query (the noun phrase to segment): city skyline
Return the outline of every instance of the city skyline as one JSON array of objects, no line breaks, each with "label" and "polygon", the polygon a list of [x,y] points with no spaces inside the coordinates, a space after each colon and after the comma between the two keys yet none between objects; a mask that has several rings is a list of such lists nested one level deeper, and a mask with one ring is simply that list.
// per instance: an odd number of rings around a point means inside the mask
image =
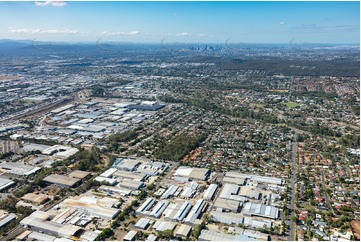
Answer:
[{"label": "city skyline", "polygon": [[292,40],[296,43],[323,43],[346,44],[359,44],[360,38],[359,22],[360,14],[360,7],[359,2],[101,2],[48,2],[0,2],[0,14],[4,17],[0,27],[0,39],[30,40],[79,42],[84,41],[92,42],[96,40],[141,43],[177,42],[186,43],[224,43],[228,41],[232,43],[288,43]]}]

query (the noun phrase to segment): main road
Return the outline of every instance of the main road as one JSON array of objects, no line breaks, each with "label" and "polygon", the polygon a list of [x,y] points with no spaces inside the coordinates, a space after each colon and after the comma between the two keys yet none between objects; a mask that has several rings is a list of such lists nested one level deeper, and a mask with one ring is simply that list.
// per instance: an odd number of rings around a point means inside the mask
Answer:
[{"label": "main road", "polygon": [[295,208],[295,190],[296,170],[296,162],[297,146],[297,142],[293,142],[292,145],[292,166],[291,175],[290,186],[291,200],[289,209],[291,212],[291,218],[289,223],[290,227],[290,230],[289,241],[294,241],[295,239],[294,233],[295,231],[294,227],[294,223],[292,219],[295,215],[294,206]]}]

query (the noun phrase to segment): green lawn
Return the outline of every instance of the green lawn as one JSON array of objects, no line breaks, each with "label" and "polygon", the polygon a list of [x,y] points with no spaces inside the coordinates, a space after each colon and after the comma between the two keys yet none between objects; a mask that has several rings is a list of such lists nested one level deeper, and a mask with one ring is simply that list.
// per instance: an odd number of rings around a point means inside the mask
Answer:
[{"label": "green lawn", "polygon": [[289,103],[284,103],[288,106],[286,107],[292,108],[296,108],[300,106],[300,104],[299,103],[291,102],[287,102]]}]

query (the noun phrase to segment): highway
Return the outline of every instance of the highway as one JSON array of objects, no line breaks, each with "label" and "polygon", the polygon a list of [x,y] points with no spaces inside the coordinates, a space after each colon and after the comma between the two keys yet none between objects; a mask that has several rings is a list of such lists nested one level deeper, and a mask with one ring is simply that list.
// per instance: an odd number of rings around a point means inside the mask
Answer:
[{"label": "highway", "polygon": [[293,142],[292,145],[292,166],[291,175],[290,186],[291,200],[289,210],[290,208],[291,214],[291,218],[289,222],[290,228],[289,242],[290,241],[294,241],[295,239],[294,232],[295,234],[294,224],[292,220],[292,219],[295,215],[294,207],[295,205],[295,190],[296,170],[296,162],[297,146],[297,142]]}]

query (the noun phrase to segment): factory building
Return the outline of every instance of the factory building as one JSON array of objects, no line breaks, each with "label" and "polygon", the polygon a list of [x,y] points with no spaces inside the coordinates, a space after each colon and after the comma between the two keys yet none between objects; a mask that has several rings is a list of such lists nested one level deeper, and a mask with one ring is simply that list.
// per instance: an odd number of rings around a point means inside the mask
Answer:
[{"label": "factory building", "polygon": [[178,187],[179,186],[171,185],[161,197],[161,198],[166,199],[167,199],[173,195],[175,195],[173,194],[177,191]]},{"label": "factory building", "polygon": [[63,187],[71,188],[75,187],[79,185],[81,180],[76,178],[71,178],[67,176],[56,174],[52,174],[44,178],[44,182],[45,181],[52,184]]},{"label": "factory building", "polygon": [[192,180],[207,180],[210,174],[210,170],[205,168],[199,168],[183,166],[180,166],[176,171],[174,175],[176,177],[174,178],[180,177],[187,178],[185,179]]},{"label": "factory building", "polygon": [[2,191],[7,189],[13,186],[14,184],[15,186],[15,182],[9,179],[0,177],[0,191]]}]

